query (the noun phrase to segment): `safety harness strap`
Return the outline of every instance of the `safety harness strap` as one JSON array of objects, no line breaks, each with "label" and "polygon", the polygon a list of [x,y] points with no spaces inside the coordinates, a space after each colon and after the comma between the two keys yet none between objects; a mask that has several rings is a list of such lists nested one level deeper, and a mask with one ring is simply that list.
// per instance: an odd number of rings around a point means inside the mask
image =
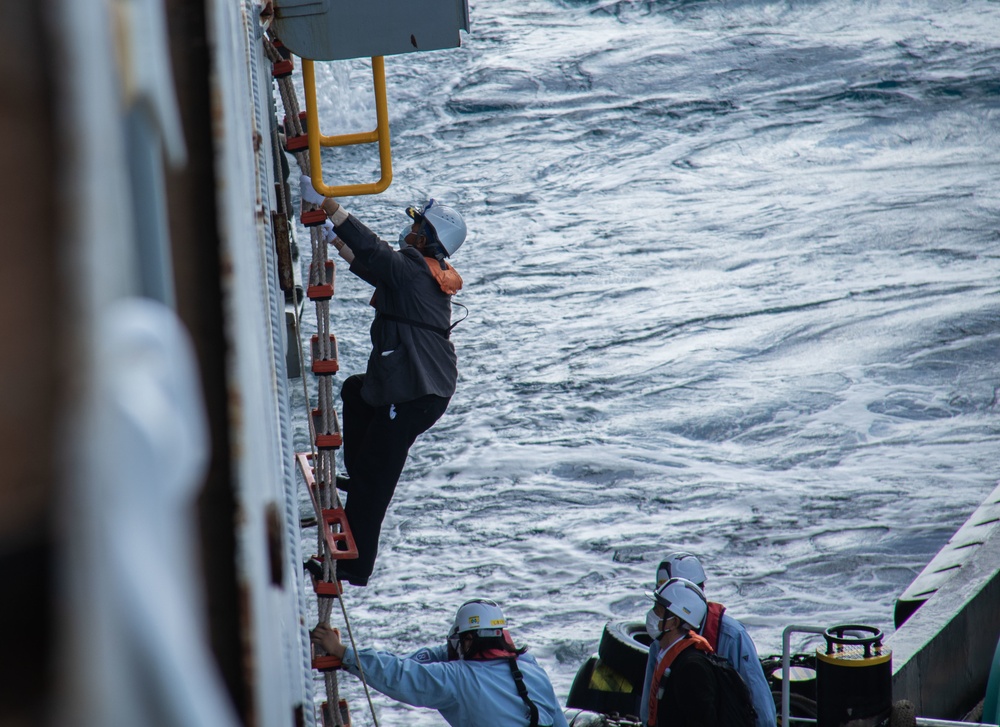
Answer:
[{"label": "safety harness strap", "polygon": [[514,679],[518,694],[524,702],[530,713],[530,718],[529,727],[539,727],[539,712],[537,707],[534,702],[530,699],[522,674],[517,665],[517,659],[514,657],[509,659],[509,663],[512,675]]},{"label": "safety harness strap", "polygon": [[439,327],[431,324],[404,317],[386,313],[378,310],[378,316],[387,320],[408,325],[428,330],[437,333],[447,339],[450,338],[450,331],[458,324],[457,322],[448,328]]}]

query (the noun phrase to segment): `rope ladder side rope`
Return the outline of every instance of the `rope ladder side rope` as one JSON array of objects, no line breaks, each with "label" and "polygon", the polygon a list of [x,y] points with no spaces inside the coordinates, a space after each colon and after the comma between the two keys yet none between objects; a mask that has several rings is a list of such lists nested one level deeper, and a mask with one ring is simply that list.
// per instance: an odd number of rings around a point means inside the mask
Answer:
[{"label": "rope ladder side rope", "polygon": [[[313,410],[305,367],[302,372],[304,398],[310,437],[310,453],[296,456],[316,513],[317,553],[322,561],[322,577],[313,579],[318,603],[318,624],[329,624],[335,599],[339,599],[341,613],[351,647],[357,648],[341,586],[336,577],[336,560],[357,555],[336,486],[336,450],[341,446],[342,438],[334,404],[334,373],[338,370],[336,341],[330,330],[330,300],[333,296],[334,264],[329,257],[323,226],[326,217],[315,214],[315,205],[302,204],[302,220],[309,228],[312,257],[309,268],[308,297],[315,303],[317,330],[312,339],[312,370],[317,380],[317,409]],[[284,127],[287,151],[292,154],[301,173],[310,174],[310,149],[301,141],[307,137],[292,77],[293,65],[290,54],[282,53],[280,41],[264,36],[263,43],[265,54],[272,64],[272,75],[276,81],[285,112]],[[327,699],[322,708],[323,727],[351,727],[346,702],[340,698],[337,674],[341,664],[334,656],[313,654],[313,667],[323,673]],[[299,309],[295,304],[295,329],[299,358],[303,363],[302,322]],[[360,676],[374,725],[379,726],[371,695],[363,670],[359,665]]]}]

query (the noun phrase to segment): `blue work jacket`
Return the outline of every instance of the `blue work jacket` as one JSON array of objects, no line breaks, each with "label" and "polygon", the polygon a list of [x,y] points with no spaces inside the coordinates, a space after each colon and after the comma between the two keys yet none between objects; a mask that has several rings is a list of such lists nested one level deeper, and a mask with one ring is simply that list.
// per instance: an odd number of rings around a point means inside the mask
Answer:
[{"label": "blue work jacket", "polygon": [[[437,709],[449,725],[456,727],[526,727],[529,723],[527,707],[519,695],[507,659],[482,660],[447,660],[447,646],[422,649],[406,657],[368,649],[355,650],[348,648],[343,660],[344,668],[360,677],[359,664],[363,669],[365,679],[370,686],[392,698],[410,705]],[[517,660],[530,698],[539,709],[539,726],[568,727],[567,723],[546,673],[531,655],[520,655]]]}]

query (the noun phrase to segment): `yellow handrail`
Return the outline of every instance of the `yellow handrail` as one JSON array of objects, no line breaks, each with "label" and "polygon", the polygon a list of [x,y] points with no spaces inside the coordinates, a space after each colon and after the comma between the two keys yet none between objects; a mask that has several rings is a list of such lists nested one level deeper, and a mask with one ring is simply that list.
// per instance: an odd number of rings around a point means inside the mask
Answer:
[{"label": "yellow handrail", "polygon": [[[302,58],[302,69],[307,119],[307,128],[310,158],[310,174],[314,188],[324,196],[335,197],[379,194],[390,186],[392,179],[391,154],[385,80],[384,59],[381,55],[371,58],[376,108],[376,129],[372,131],[332,136],[324,136],[320,133],[316,100],[314,61]],[[320,146],[333,147],[362,144],[378,142],[381,177],[376,183],[328,186],[323,182],[320,152]]]}]

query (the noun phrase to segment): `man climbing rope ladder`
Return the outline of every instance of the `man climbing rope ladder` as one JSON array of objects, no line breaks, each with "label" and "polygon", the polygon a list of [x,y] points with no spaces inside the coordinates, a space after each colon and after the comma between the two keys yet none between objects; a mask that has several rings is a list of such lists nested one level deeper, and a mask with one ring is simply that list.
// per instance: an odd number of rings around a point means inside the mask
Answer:
[{"label": "man climbing rope ladder", "polygon": [[377,310],[370,331],[372,346],[366,373],[349,377],[342,386],[343,414],[344,464],[350,479],[338,478],[338,486],[348,492],[345,513],[358,549],[358,560],[340,562],[337,579],[365,587],[374,567],[381,525],[413,442],[442,416],[457,385],[457,357],[451,340],[451,297],[462,288],[462,279],[446,259],[466,240],[467,228],[460,214],[431,200],[419,209],[411,207],[406,210],[413,222],[399,235],[400,249],[396,251],[333,200],[317,193],[307,175],[300,176],[301,200],[321,207],[328,214],[327,236],[350,266],[350,271],[376,288],[370,304]]}]

